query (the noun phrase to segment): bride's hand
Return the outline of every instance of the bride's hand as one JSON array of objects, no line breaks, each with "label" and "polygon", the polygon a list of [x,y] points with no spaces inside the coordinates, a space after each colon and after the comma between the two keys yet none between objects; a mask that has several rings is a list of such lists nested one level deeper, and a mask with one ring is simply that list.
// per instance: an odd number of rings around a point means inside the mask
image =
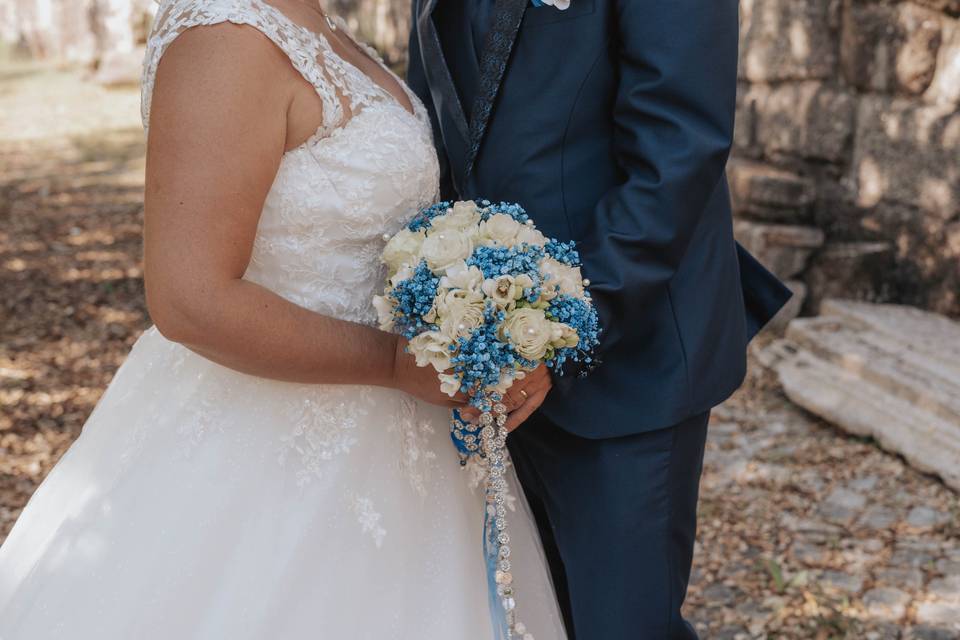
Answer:
[{"label": "bride's hand", "polygon": [[466,405],[467,397],[460,392],[452,398],[441,390],[436,370],[432,366],[422,367],[416,365],[415,357],[406,351],[407,339],[398,336],[396,343],[393,372],[393,386],[398,389],[431,404],[453,408],[462,408]]}]

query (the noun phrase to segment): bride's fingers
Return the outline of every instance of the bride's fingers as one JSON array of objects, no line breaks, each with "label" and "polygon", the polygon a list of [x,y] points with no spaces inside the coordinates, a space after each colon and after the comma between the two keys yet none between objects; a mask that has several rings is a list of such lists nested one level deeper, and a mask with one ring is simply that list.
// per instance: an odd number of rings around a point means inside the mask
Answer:
[{"label": "bride's fingers", "polygon": [[546,397],[549,390],[548,388],[531,395],[523,405],[509,415],[505,426],[508,432],[512,432],[530,417],[535,410],[542,404]]}]

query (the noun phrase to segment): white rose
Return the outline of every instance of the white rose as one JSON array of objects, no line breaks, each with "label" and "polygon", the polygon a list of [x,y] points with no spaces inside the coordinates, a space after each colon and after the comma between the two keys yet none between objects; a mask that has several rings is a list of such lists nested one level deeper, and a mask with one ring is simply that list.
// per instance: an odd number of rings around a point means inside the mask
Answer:
[{"label": "white rose", "polygon": [[456,376],[449,374],[440,373],[438,377],[441,383],[441,391],[453,398],[459,391],[461,386],[461,380]]},{"label": "white rose", "polygon": [[571,347],[576,347],[579,342],[579,337],[576,331],[567,324],[558,322],[552,322],[551,331],[551,344],[556,348]]},{"label": "white rose", "polygon": [[524,226],[519,223],[510,216],[505,214],[496,214],[491,216],[480,227],[480,237],[491,244],[510,247],[517,243],[517,236]]},{"label": "white rose", "polygon": [[408,229],[402,229],[388,241],[383,251],[382,260],[393,273],[406,264],[414,264],[418,262],[421,245],[426,237],[426,233],[422,230],[413,232]]},{"label": "white rose", "polygon": [[467,336],[476,328],[482,325],[484,320],[485,300],[484,295],[476,291],[462,290],[453,290],[446,293],[437,303],[438,315],[441,323],[440,332],[452,341],[459,337]]},{"label": "white rose", "polygon": [[507,315],[500,329],[501,338],[508,340],[512,344],[519,355],[527,359],[537,361],[542,360],[550,346],[553,333],[552,322],[547,319],[543,310],[527,307],[514,310]]},{"label": "white rose", "polygon": [[516,238],[517,242],[525,243],[529,245],[540,246],[544,246],[547,244],[548,240],[544,234],[530,225],[521,225],[521,229],[518,233]]},{"label": "white rose", "polygon": [[373,300],[373,305],[376,310],[378,315],[379,325],[380,329],[384,331],[392,331],[394,325],[395,315],[394,317],[395,305],[390,297],[376,295]]},{"label": "white rose", "polygon": [[471,234],[480,222],[480,216],[474,201],[456,202],[452,209],[446,213],[431,220],[431,231],[448,230],[460,231]]},{"label": "white rose", "polygon": [[439,372],[443,372],[451,367],[451,352],[449,348],[453,342],[438,331],[429,331],[420,334],[409,341],[408,345],[411,352],[415,357],[418,366],[432,365]]},{"label": "white rose", "polygon": [[485,280],[481,287],[485,294],[501,307],[510,307],[518,300],[523,297],[524,289],[533,286],[533,280],[524,273],[515,277],[513,276],[505,275]]},{"label": "white rose", "polygon": [[453,265],[470,257],[473,251],[473,242],[466,234],[453,230],[440,230],[428,234],[421,247],[421,257],[426,260],[431,270],[435,272],[442,271]]},{"label": "white rose", "polygon": [[560,293],[571,295],[577,297],[582,297],[584,291],[582,275],[579,268],[570,266],[551,258],[544,258],[539,265],[541,273],[545,277],[544,290],[551,290],[556,287]]},{"label": "white rose", "polygon": [[467,266],[466,261],[459,261],[448,267],[447,267],[445,275],[440,278],[439,287],[446,289],[460,289],[472,291],[479,291],[483,280],[483,275],[479,268],[475,266]]}]

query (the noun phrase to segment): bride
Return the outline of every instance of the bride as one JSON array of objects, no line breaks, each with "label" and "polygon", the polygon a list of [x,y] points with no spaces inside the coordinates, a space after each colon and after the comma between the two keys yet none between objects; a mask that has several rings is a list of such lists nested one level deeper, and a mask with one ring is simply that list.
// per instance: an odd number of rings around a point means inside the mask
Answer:
[{"label": "bride", "polygon": [[[417,368],[398,337],[377,331],[371,300],[382,281],[379,256],[384,240],[438,195],[438,167],[426,111],[413,94],[314,0],[163,0],[149,41],[143,83],[143,118],[148,131],[145,250],[147,299],[155,325],[140,338],[76,441],[32,498],[0,551],[0,640],[299,639],[493,639],[481,542],[482,494],[470,489],[448,437],[449,408],[465,400],[443,396],[433,370]],[[542,640],[565,637],[532,519],[521,501],[511,520],[521,617]],[[541,371],[507,394],[515,427],[550,383]]]}]

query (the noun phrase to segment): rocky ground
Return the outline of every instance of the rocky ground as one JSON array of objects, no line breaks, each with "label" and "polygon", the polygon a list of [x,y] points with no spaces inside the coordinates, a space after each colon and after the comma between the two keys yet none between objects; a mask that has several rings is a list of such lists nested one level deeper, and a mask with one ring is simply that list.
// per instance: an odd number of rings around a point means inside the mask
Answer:
[{"label": "rocky ground", "polygon": [[[918,473],[870,442],[847,436],[788,404],[768,373],[754,363],[745,388],[714,414],[703,481],[699,543],[687,611],[705,639],[960,639],[960,499],[936,480]],[[143,148],[134,89],[106,91],[85,83],[77,73],[7,63],[0,68],[0,294],[0,541],[5,536],[34,489],[79,432],[83,422],[137,335],[149,323],[143,303],[140,261]]]}]

